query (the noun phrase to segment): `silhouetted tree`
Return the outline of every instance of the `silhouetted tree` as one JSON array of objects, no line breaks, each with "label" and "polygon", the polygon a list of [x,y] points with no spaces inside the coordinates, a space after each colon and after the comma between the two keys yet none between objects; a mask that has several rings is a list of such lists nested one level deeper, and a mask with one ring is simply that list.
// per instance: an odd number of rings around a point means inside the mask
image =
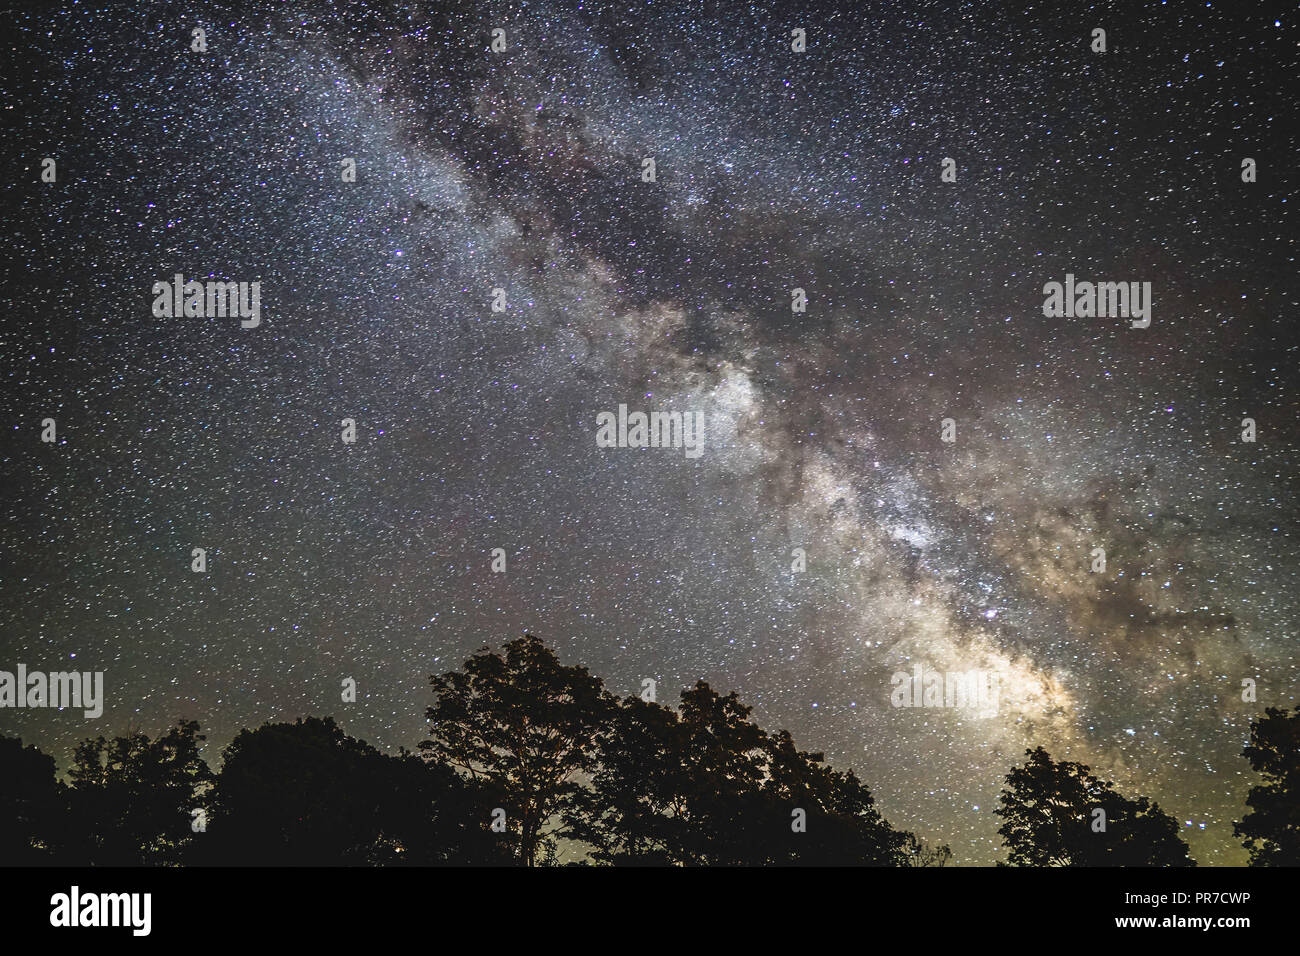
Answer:
[{"label": "silhouetted tree", "polygon": [[344,733],[331,718],[310,717],[291,723],[266,724],[255,730],[242,730],[224,751],[222,768],[213,794],[213,818],[205,840],[204,862],[273,865],[337,865],[470,863],[490,861],[496,845],[482,827],[471,824],[462,782],[452,772],[430,767],[408,751],[392,757]]},{"label": "silhouetted tree", "polygon": [[420,744],[428,760],[451,767],[486,786],[500,803],[486,803],[479,812],[486,821],[497,808],[505,812],[505,826],[518,838],[518,859],[527,866],[535,865],[543,838],[562,836],[568,827],[566,812],[582,791],[581,777],[596,766],[597,736],[613,702],[598,678],[592,677],[584,667],[561,666],[554,652],[530,634],[506,644],[503,656],[484,648],[465,663],[463,670],[430,677],[436,701],[427,711],[430,738]]},{"label": "silhouetted tree", "polygon": [[52,851],[56,836],[62,828],[65,800],[64,787],[56,777],[54,759],[33,746],[23,747],[20,739],[0,735],[0,866],[33,865],[54,862]]},{"label": "silhouetted tree", "polygon": [[77,746],[70,772],[69,824],[63,841],[68,863],[98,865],[180,864],[192,835],[193,811],[206,805],[206,791],[213,777],[199,754],[199,744],[205,739],[195,721],[181,721],[156,741],[139,732],[124,737],[87,739]]},{"label": "silhouetted tree", "polygon": [[619,865],[662,865],[690,861],[686,848],[688,776],[681,754],[685,736],[676,711],[631,695],[611,710],[598,738],[598,763],[590,774],[591,788],[580,792],[570,814],[571,834],[589,844],[594,861]]},{"label": "silhouetted tree", "polygon": [[913,833],[906,833],[903,851],[906,866],[919,868],[930,867],[943,867],[951,860],[952,852],[948,845],[931,846],[918,838]]},{"label": "silhouetted tree", "polygon": [[488,787],[463,778],[448,766],[428,761],[402,748],[396,757],[383,755],[372,784],[383,791],[380,837],[370,858],[374,864],[433,865],[504,865],[513,862],[509,846],[490,830],[481,810],[493,797]]},{"label": "silhouetted tree", "polygon": [[[1068,762],[1056,763],[1042,747],[1026,752],[1026,764],[1009,772],[996,814],[1005,821],[998,831],[1008,849],[1010,865],[1026,866],[1195,866],[1178,832],[1177,822],[1144,796],[1132,801],[1115,791],[1112,783],[1097,779],[1086,765]],[[1095,814],[1098,809],[1104,811],[1104,818]]]},{"label": "silhouetted tree", "polygon": [[[825,765],[823,754],[798,751],[789,732],[783,730],[768,738],[765,750],[767,775],[761,789],[772,809],[764,818],[761,838],[754,845],[763,849],[763,862],[827,866],[860,865],[905,865],[910,834],[892,829],[875,807],[872,795],[851,770],[843,773]],[[798,810],[800,830],[796,831],[794,814]]]},{"label": "silhouetted tree", "polygon": [[1264,776],[1264,781],[1251,789],[1246,802],[1249,811],[1233,828],[1248,850],[1251,866],[1300,866],[1300,706],[1292,714],[1284,708],[1266,708],[1264,717],[1252,722],[1250,743],[1242,751],[1254,770]]},{"label": "silhouetted tree", "polygon": [[[856,774],[827,766],[823,754],[798,750],[789,732],[764,733],[734,692],[723,697],[702,680],[682,691],[677,711],[633,696],[618,702],[582,667],[564,666],[542,642],[527,633],[497,654],[484,647],[457,671],[429,678],[435,694],[422,754],[386,754],[343,732],[331,718],[308,718],[241,731],[224,751],[221,772],[215,779],[199,755],[198,723],[182,722],[156,741],[142,734],[85,740],[76,750],[67,788],[57,781],[53,759],[0,736],[0,862],[59,862],[81,865],[177,863],[280,865],[368,865],[505,863],[558,866],[568,838],[588,844],[591,862],[618,865],[864,865],[943,866],[952,852],[891,827]],[[1008,776],[999,813],[1012,864],[1024,865],[1192,865],[1173,820],[1145,798],[1128,800],[1080,764],[1056,763],[1040,748]],[[1264,823],[1293,840],[1295,818],[1286,816],[1285,795],[1295,791],[1295,719],[1272,711],[1255,727],[1247,757],[1270,781],[1251,795],[1256,812],[1240,825],[1272,860],[1290,843],[1264,834]],[[191,834],[192,813],[205,810],[206,831]],[[1105,811],[1105,830],[1092,827],[1094,810]]]},{"label": "silhouetted tree", "polygon": [[740,703],[736,692],[721,697],[705,681],[698,681],[694,687],[683,691],[678,715],[682,733],[677,738],[677,755],[684,769],[682,826],[676,855],[682,862],[705,865],[741,865],[761,862],[762,854],[754,843],[767,822],[760,794],[764,771],[766,734],[748,718],[753,709]]},{"label": "silhouetted tree", "polygon": [[880,815],[869,792],[851,771],[843,774],[823,765],[822,755],[797,751],[787,731],[769,737],[748,718],[752,710],[740,703],[735,693],[722,697],[702,681],[682,693],[681,713],[631,696],[623,701],[599,736],[599,763],[591,775],[591,789],[575,809],[572,833],[591,844],[595,861],[618,864],[747,865],[794,863],[829,865],[854,864],[903,864],[908,835],[891,829]]}]

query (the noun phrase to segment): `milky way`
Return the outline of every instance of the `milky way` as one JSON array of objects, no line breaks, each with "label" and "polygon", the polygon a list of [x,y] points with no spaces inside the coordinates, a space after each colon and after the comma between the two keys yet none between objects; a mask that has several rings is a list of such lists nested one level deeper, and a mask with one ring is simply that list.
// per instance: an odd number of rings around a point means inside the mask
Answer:
[{"label": "milky way", "polygon": [[[0,454],[6,544],[0,571],[0,666],[105,671],[108,702],[98,722],[69,711],[3,711],[0,727],[60,757],[81,737],[199,719],[210,764],[241,726],[332,713],[349,732],[391,750],[423,738],[428,676],[529,629],[623,696],[656,679],[663,702],[699,678],[754,705],[758,723],[859,772],[892,822],[952,847],[959,864],[998,860],[996,793],[1027,746],[1082,762],[1172,813],[1200,863],[1244,862],[1231,830],[1252,780],[1240,751],[1255,713],[1296,700],[1300,579],[1292,495],[1297,458],[1295,19],[1201,3],[1005,6],[921,2],[763,12],[744,5],[692,4],[89,4],[64,2],[17,15],[0,89],[9,122],[2,378],[10,436]],[[261,282],[261,326],[226,318],[153,318],[151,286],[176,275]],[[1043,286],[1066,276],[1153,283],[1152,322],[1043,316]],[[891,675],[914,667],[998,674],[998,714],[890,706]],[[596,447],[596,416],[619,407],[703,412],[705,451]],[[208,573],[190,571],[193,548],[208,548]],[[339,701],[345,677],[358,681],[358,702]],[[1089,49],[1094,27],[1107,29],[1107,52]],[[791,29],[807,30],[807,52],[791,51]],[[340,441],[342,419],[356,420],[356,444]],[[1242,702],[1244,678],[1258,682],[1258,703]],[[1258,163],[1258,181],[1242,182],[1242,158]],[[41,442],[43,419],[57,421],[58,441]]]}]

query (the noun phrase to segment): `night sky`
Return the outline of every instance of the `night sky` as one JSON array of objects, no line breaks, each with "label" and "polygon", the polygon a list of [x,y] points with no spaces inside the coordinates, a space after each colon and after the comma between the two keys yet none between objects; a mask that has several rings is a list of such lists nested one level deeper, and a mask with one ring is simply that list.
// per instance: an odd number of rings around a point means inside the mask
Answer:
[{"label": "night sky", "polygon": [[[8,436],[0,450],[0,669],[104,670],[107,706],[97,722],[69,710],[2,710],[0,728],[65,760],[77,739],[199,719],[211,765],[240,727],[329,713],[350,733],[392,751],[423,739],[429,677],[528,630],[626,696],[654,678],[663,704],[700,678],[754,706],[756,721],[864,778],[891,823],[950,846],[959,865],[1002,859],[994,811],[1003,776],[1037,744],[1161,803],[1203,865],[1246,861],[1231,828],[1255,779],[1240,754],[1253,715],[1299,698],[1300,558],[1294,493],[1299,456],[1296,7],[1218,2],[849,4],[607,3],[55,3],[14,4],[0,45],[4,167],[0,394]],[[890,706],[892,673],[926,669],[993,671],[1002,681],[998,715]],[[174,277],[261,282],[261,326],[244,329],[237,318],[154,318],[152,284]],[[1066,277],[1153,284],[1150,328],[1115,317],[1044,318],[1044,285]],[[703,412],[704,451],[596,447],[596,415],[619,408]],[[195,547],[209,549],[206,575],[189,569]],[[345,677],[358,681],[358,702],[340,702]],[[1242,702],[1242,679],[1258,681],[1258,702]],[[57,160],[57,182],[41,182],[43,158]],[[807,572],[791,572],[793,548],[807,550]],[[41,442],[42,419],[56,419],[57,442]],[[1093,548],[1106,548],[1107,571],[1090,571]],[[1242,442],[1242,418],[1257,421],[1258,441]],[[356,444],[341,441],[342,419],[357,421]],[[207,53],[190,50],[194,27],[206,30]]]}]

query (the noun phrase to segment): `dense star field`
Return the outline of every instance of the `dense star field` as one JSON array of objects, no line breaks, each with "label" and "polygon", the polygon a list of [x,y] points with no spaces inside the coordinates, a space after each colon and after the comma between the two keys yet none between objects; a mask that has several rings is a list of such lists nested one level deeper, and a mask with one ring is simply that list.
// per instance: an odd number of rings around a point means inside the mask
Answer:
[{"label": "dense star field", "polygon": [[[0,112],[7,120],[0,376],[8,437],[1,449],[0,669],[104,671],[103,717],[50,709],[3,710],[0,729],[65,760],[79,738],[200,720],[210,765],[239,728],[319,713],[382,748],[412,747],[424,736],[430,677],[528,630],[626,696],[653,678],[664,704],[699,678],[755,707],[755,720],[862,776],[891,822],[952,847],[955,864],[1003,859],[993,812],[1004,775],[1036,745],[1161,803],[1202,865],[1245,862],[1232,827],[1254,778],[1240,754],[1253,716],[1299,698],[1300,557],[1296,533],[1297,414],[1296,10],[1255,3],[814,4],[779,10],[725,3],[121,3],[60,0],[7,12]],[[155,317],[153,285],[174,278],[260,282],[260,325],[246,329],[238,317]],[[892,706],[892,676],[915,668],[997,674],[998,713]],[[702,413],[703,450],[597,447],[597,416],[619,408]],[[1044,285],[1077,279],[1152,283],[1150,319],[1044,316]],[[207,572],[191,571],[193,548],[207,549]]]}]

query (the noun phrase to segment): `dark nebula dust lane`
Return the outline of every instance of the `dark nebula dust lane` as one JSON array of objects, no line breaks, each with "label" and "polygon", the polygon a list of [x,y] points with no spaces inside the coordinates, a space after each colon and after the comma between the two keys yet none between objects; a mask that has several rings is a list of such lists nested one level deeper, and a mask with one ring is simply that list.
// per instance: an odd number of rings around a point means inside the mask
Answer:
[{"label": "dark nebula dust lane", "polygon": [[[1245,862],[1232,828],[1252,779],[1240,752],[1258,710],[1297,699],[1300,571],[1296,534],[1297,341],[1295,16],[1217,4],[953,4],[810,5],[767,11],[731,3],[58,4],[17,8],[5,47],[0,114],[8,118],[0,378],[9,437],[0,451],[5,546],[0,561],[0,666],[104,671],[107,702],[98,722],[59,710],[5,710],[0,728],[63,758],[77,739],[194,718],[205,728],[209,763],[242,726],[333,713],[348,732],[394,750],[422,738],[429,676],[528,629],[626,695],[652,677],[666,702],[698,678],[755,706],[755,719],[863,777],[891,822],[952,846],[958,864],[1000,859],[994,806],[1005,773],[1037,744],[1161,803],[1203,864]],[[891,674],[925,669],[996,673],[1001,690],[996,714],[891,706]],[[237,317],[154,317],[152,288],[174,277],[260,282],[260,325],[245,329]],[[623,406],[703,415],[703,451],[598,447],[596,416]],[[1085,280],[1151,283],[1151,320],[1044,316],[1045,283]],[[338,702],[343,678],[358,680],[357,703]],[[1107,29],[1107,53],[1089,49],[1092,28]],[[207,548],[208,573],[192,573],[190,553]],[[1257,681],[1259,703],[1242,702],[1242,679]],[[205,29],[207,53],[190,50],[192,28]],[[807,30],[807,51],[791,51],[791,29]],[[1242,158],[1257,161],[1258,181],[1242,182]],[[39,440],[45,418],[57,421],[58,442]],[[357,442],[340,442],[341,420],[356,422]]]}]

